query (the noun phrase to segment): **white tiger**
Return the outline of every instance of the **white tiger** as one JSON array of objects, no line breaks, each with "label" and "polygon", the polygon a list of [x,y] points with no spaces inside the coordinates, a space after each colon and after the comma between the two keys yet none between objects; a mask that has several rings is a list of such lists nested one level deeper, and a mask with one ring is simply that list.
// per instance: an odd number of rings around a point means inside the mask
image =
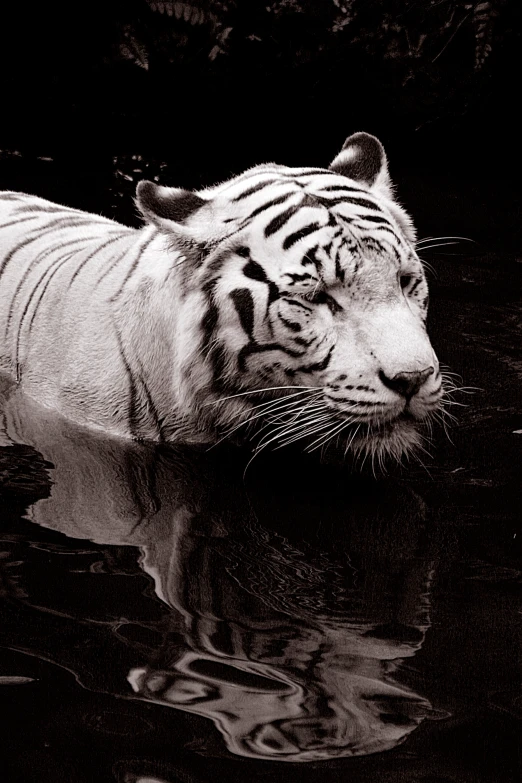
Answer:
[{"label": "white tiger", "polygon": [[79,423],[130,438],[209,443],[237,431],[261,432],[257,447],[273,442],[283,444],[302,439],[307,448],[315,448],[340,437],[346,449],[380,458],[390,454],[396,458],[420,444],[419,425],[434,416],[444,393],[439,365],[424,327],[428,297],[423,267],[415,251],[415,235],[410,218],[394,199],[383,148],[375,137],[360,132],[350,137],[328,169],[260,165],[218,186],[196,193],[143,181],[138,185],[137,203],[147,223],[139,230],[28,195],[11,192],[0,193],[0,367],[16,377],[27,394]]}]

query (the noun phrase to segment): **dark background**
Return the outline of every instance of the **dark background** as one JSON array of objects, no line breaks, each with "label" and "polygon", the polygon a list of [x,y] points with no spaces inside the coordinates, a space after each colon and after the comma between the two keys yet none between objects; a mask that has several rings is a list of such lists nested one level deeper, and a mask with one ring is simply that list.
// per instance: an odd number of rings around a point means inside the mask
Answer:
[{"label": "dark background", "polygon": [[399,195],[413,214],[422,234],[457,233],[517,250],[522,236],[518,190],[520,128],[518,117],[522,8],[519,0],[319,0],[192,0],[183,3],[146,0],[91,0],[86,4],[62,0],[29,5],[11,0],[3,6],[0,22],[1,123],[0,131],[0,186],[31,192],[128,221],[134,217],[129,207],[137,179],[156,176],[166,184],[196,188],[224,179],[250,165],[271,160],[290,165],[327,165],[350,133],[363,129],[380,137],[388,153],[393,178],[399,185]]},{"label": "dark background", "polygon": [[[64,589],[66,569],[75,581],[84,577],[77,564],[86,547],[42,529],[43,546],[38,548],[32,526],[18,518],[47,488],[42,462],[26,447],[3,451],[3,488],[14,478],[1,547],[12,547],[12,564],[27,576],[15,594],[31,586],[37,616],[25,594],[11,613],[6,601],[0,630],[33,656],[2,648],[0,673],[34,677],[34,683],[1,690],[11,729],[2,761],[11,766],[2,779],[13,783],[129,779],[131,767],[172,780],[335,781],[407,782],[512,783],[520,778],[521,687],[517,651],[520,610],[520,431],[520,295],[522,279],[519,123],[522,5],[519,0],[480,2],[365,0],[208,0],[155,4],[150,0],[40,1],[7,0],[0,11],[0,186],[29,192],[126,221],[136,221],[132,200],[136,182],[143,177],[192,188],[210,184],[270,158],[288,165],[328,165],[348,134],[362,129],[377,134],[385,145],[399,196],[414,216],[420,236],[458,234],[477,241],[432,252],[430,334],[438,355],[475,390],[452,427],[450,442],[440,428],[426,469],[410,466],[405,475],[430,509],[430,537],[436,550],[431,628],[406,677],[452,718],[425,724],[394,752],[320,765],[262,765],[235,758],[207,758],[193,739],[210,734],[207,722],[188,721],[177,711],[157,708],[138,702],[116,702],[102,678],[120,674],[125,659],[108,656],[103,623],[82,623],[91,606],[133,619],[143,608],[135,586],[138,558],[127,574],[110,550],[104,556],[113,586],[91,570],[82,591]],[[336,496],[325,491],[326,483],[298,475],[293,491],[311,507],[324,507],[310,545],[326,548]],[[93,690],[83,691],[70,672],[57,667],[71,650],[103,680]],[[286,481],[291,461],[282,451],[278,482],[268,481],[283,519],[289,508]],[[79,620],[64,620],[55,596],[69,600]],[[376,546],[370,530],[360,544],[371,554]],[[92,603],[93,584],[106,590],[106,599]],[[284,533],[302,534],[292,513]],[[54,657],[36,657],[51,647]]]}]

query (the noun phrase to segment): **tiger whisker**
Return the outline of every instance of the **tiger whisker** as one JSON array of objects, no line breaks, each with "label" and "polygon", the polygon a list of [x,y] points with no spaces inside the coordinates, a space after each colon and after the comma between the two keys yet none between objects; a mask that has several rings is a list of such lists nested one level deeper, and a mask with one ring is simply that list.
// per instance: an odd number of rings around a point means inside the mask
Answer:
[{"label": "tiger whisker", "polygon": [[360,429],[361,425],[359,424],[354,431],[352,435],[345,448],[344,454],[343,457],[346,457],[346,455],[352,444],[358,433]]},{"label": "tiger whisker", "polygon": [[[265,412],[260,412],[255,415],[247,419],[241,421],[233,427],[229,427],[224,433],[222,437],[217,440],[208,450],[211,450],[221,443],[239,429],[244,426],[248,426],[252,421],[265,415]],[[236,414],[236,418],[245,412],[248,416],[249,411],[248,409],[247,411],[240,411]],[[282,398],[277,401],[271,401],[272,403],[285,402],[286,398]],[[291,403],[287,403],[288,407],[291,407],[297,403],[295,401]]]},{"label": "tiger whisker", "polygon": [[449,386],[451,388],[445,389],[446,393],[450,393],[461,392],[467,394],[473,394],[477,392],[484,392],[484,389],[479,387],[465,387]]},{"label": "tiger whisker", "polygon": [[[294,401],[284,404],[285,398],[283,399],[272,403],[275,407],[268,411],[259,411],[254,415],[241,421],[233,427],[228,429],[224,437],[228,437],[240,428],[249,424],[258,419],[268,415],[277,415],[281,416],[293,412],[292,410],[298,403]],[[245,411],[240,411],[237,415],[241,415]],[[299,407],[297,413],[303,409]]]},{"label": "tiger whisker", "polygon": [[[291,399],[305,394],[305,392],[297,392],[290,395],[286,395],[276,400],[270,400],[251,407],[248,411],[252,411],[257,409],[266,408],[279,402],[285,402]],[[320,388],[314,396],[312,392],[307,390],[306,394],[312,396],[316,398],[323,395],[323,390]],[[299,401],[294,400],[294,404]]]},{"label": "tiger whisker", "polygon": [[[307,410],[299,410],[291,419],[287,418],[282,422],[278,422],[270,419],[264,426],[261,431],[268,429],[270,430],[269,435],[280,430],[282,431],[289,428],[301,428],[316,423],[321,419],[326,417],[330,417],[330,413],[325,411],[324,406],[316,405]],[[274,424],[278,425],[274,428]]]},{"label": "tiger whisker", "polygon": [[[442,413],[445,417],[451,421],[455,422],[457,421],[457,417],[450,413],[442,406],[434,413]],[[447,404],[447,400],[445,404],[444,402],[443,405]]]},{"label": "tiger whisker", "polygon": [[280,448],[321,431],[330,426],[332,420],[330,416],[328,416],[319,421],[309,423],[313,426],[300,428],[279,433],[275,438],[282,438],[278,447],[276,448]]},{"label": "tiger whisker", "polygon": [[[261,434],[264,430],[272,428],[274,424],[276,424],[281,427],[287,427],[294,423],[304,411],[302,408],[296,411],[295,410],[276,412],[270,412],[268,421],[260,428],[256,432],[256,434]],[[249,420],[250,421],[254,420],[254,419],[263,417],[263,412]],[[322,406],[317,406],[317,412],[320,412]],[[293,418],[288,419],[288,416],[293,416]]]},{"label": "tiger whisker", "polygon": [[[267,427],[271,422],[273,417],[280,419],[281,416],[287,416],[295,413],[294,419],[308,411],[315,410],[323,410],[325,407],[324,402],[320,399],[320,395],[311,395],[311,399],[307,401],[299,400],[293,400],[288,406],[283,405],[258,412],[260,416],[266,416],[268,420]],[[286,406],[290,410],[285,410]]]},{"label": "tiger whisker", "polygon": [[[295,435],[289,432],[290,438],[286,437],[281,441],[281,445],[286,445],[302,438],[307,437],[319,431],[324,430],[334,419],[335,423],[332,432],[332,437],[336,434],[341,433],[343,429],[353,424],[355,420],[351,418],[344,420],[339,424],[335,415],[328,409],[329,414],[320,419],[316,419],[311,423],[312,427],[307,429],[305,426],[300,426]],[[326,423],[319,426],[314,426],[325,420],[326,418]],[[313,446],[315,442],[310,444],[307,450],[314,450],[309,447]],[[284,432],[279,435],[287,436]],[[361,425],[359,424],[357,428],[357,432]],[[351,406],[353,409],[357,406]]]},{"label": "tiger whisker", "polygon": [[264,446],[282,437],[286,439],[288,435],[291,436],[291,440],[285,440],[284,446],[289,442],[292,442],[297,433],[300,433],[296,439],[310,433],[310,428],[311,426],[314,432],[316,428],[328,426],[328,424],[320,424],[319,422],[327,419],[329,423],[331,420],[331,415],[326,415],[320,419],[315,419],[297,423],[289,422],[282,425],[268,433],[268,440],[262,441],[260,445]]},{"label": "tiger whisker", "polygon": [[433,241],[448,240],[456,240],[467,241],[472,243],[477,244],[475,240],[467,237],[457,236],[443,236],[439,237],[427,237],[416,242],[416,246],[429,242]]},{"label": "tiger whisker", "polygon": [[[263,437],[258,445],[265,444],[264,438],[268,438],[271,436],[279,437],[286,434],[308,426],[312,423],[319,421],[318,415],[324,410],[324,406],[319,403],[311,403],[303,408],[301,408],[294,413],[291,413],[291,418],[288,418],[288,413],[279,415],[270,418],[255,434],[260,435],[267,430],[269,431]],[[286,418],[281,422],[283,416]]]},{"label": "tiger whisker", "polygon": [[240,423],[240,425],[253,420],[266,416],[274,415],[285,411],[290,412],[293,410],[301,410],[300,401],[298,400],[293,400],[289,402],[285,402],[285,398],[271,403],[271,407],[260,410],[253,408],[249,410],[245,410],[239,411],[236,415],[236,419],[243,415],[249,416],[247,419],[243,419]]},{"label": "tiger whisker", "polygon": [[432,414],[432,415],[435,420],[440,422],[444,430],[445,435],[451,444],[454,445],[454,443],[450,435],[446,418],[449,414],[441,409],[440,411]]},{"label": "tiger whisker", "polygon": [[417,253],[419,253],[424,251],[431,250],[438,247],[453,245],[458,244],[457,242],[442,242],[444,243],[439,243],[427,245],[417,248]]},{"label": "tiger whisker", "polygon": [[341,422],[335,422],[328,432],[324,433],[317,438],[311,443],[307,446],[306,450],[311,452],[318,448],[332,438],[335,434],[340,432],[351,424],[352,424],[352,420],[344,420]]},{"label": "tiger whisker", "polygon": [[329,442],[336,434],[340,434],[341,431],[347,427],[348,427],[351,422],[347,421],[343,421],[335,426],[325,435],[321,436],[315,441],[306,448],[306,451],[312,452],[321,446]]},{"label": "tiger whisker", "polygon": [[309,386],[309,387],[298,385],[293,386],[287,385],[289,386],[280,386],[268,387],[259,389],[249,390],[222,398],[205,403],[205,405],[215,405],[225,401],[239,397],[266,392],[281,390],[295,389],[299,389],[303,391],[310,390],[317,390],[318,386]]}]

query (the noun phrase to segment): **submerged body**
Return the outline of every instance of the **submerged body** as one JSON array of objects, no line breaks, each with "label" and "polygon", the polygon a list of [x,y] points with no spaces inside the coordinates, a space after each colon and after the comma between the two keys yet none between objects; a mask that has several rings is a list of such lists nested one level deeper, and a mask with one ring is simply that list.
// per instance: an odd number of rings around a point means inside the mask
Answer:
[{"label": "submerged body", "polygon": [[138,186],[137,203],[148,223],[139,231],[103,218],[64,207],[24,194],[0,193],[0,367],[17,378],[28,395],[81,423],[127,437],[209,443],[247,425],[264,428],[264,443],[303,439],[310,445],[341,436],[349,449],[399,457],[419,443],[418,426],[437,410],[443,391],[438,363],[425,330],[427,288],[410,219],[393,198],[381,143],[366,134],[354,134],[328,169],[293,169],[273,164],[256,167],[229,181],[197,194],[144,182]]}]

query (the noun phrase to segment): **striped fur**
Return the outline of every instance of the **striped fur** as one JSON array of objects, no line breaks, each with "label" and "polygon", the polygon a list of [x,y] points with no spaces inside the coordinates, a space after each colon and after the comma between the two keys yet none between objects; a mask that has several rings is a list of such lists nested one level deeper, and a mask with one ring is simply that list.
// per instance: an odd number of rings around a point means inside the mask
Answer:
[{"label": "striped fur", "polygon": [[141,182],[136,201],[147,223],[139,230],[21,193],[0,193],[0,367],[15,376],[29,395],[83,424],[128,437],[170,441],[211,442],[235,431],[259,433],[258,447],[302,439],[312,449],[340,436],[347,448],[381,458],[389,453],[398,458],[420,441],[416,426],[436,412],[443,391],[438,364],[425,331],[427,288],[422,266],[415,252],[415,234],[409,217],[394,199],[383,149],[374,137],[360,133],[349,138],[329,169],[287,167],[271,164],[259,166],[213,188],[197,193]]}]

